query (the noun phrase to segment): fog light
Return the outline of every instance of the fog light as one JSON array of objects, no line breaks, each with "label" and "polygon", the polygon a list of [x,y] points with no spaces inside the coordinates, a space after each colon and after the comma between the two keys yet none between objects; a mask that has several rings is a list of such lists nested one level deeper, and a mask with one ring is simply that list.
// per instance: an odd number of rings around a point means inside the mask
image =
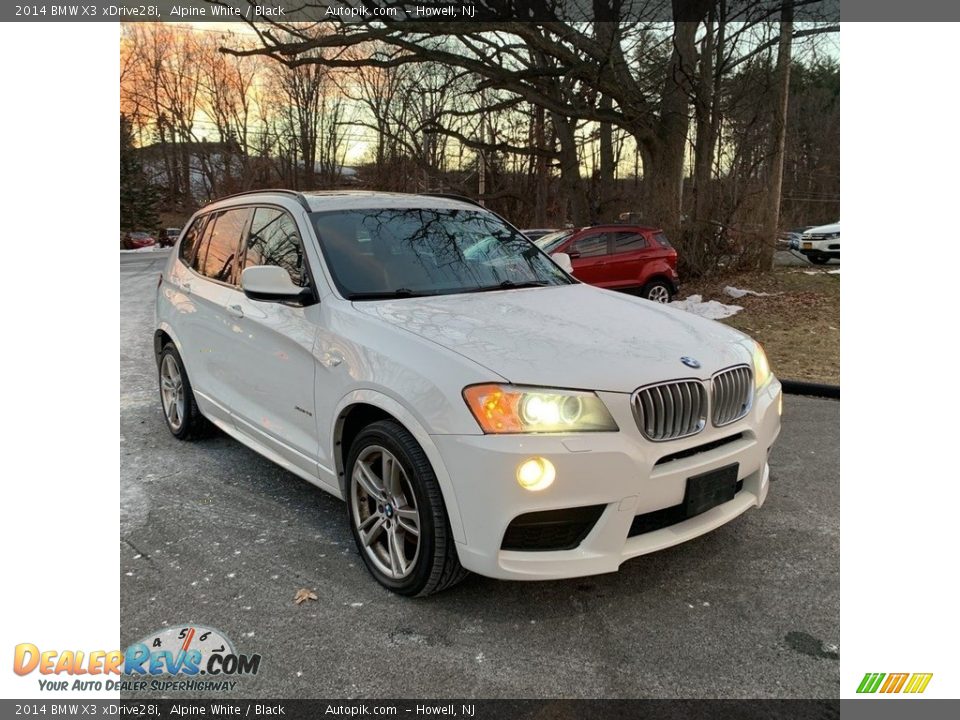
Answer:
[{"label": "fog light", "polygon": [[537,491],[545,489],[553,483],[556,473],[554,465],[547,458],[537,457],[523,461],[518,467],[516,475],[518,483],[525,489],[532,491]]}]

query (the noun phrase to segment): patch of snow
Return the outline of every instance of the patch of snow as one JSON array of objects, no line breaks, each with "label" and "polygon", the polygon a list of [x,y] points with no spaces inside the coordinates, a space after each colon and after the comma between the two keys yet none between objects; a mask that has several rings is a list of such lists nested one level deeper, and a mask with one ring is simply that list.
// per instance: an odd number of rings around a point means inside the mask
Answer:
[{"label": "patch of snow", "polygon": [[354,603],[350,603],[350,607],[355,608],[359,608],[363,606],[363,602],[352,602]]},{"label": "patch of snow", "polygon": [[704,302],[701,295],[692,295],[683,300],[675,300],[668,304],[673,307],[677,308],[708,319],[718,320],[735,315],[743,309],[741,306],[733,305],[726,305],[714,300]]},{"label": "patch of snow", "polygon": [[153,252],[167,250],[167,248],[158,245],[148,246],[148,247],[132,249],[121,249],[118,251],[122,254],[134,253]]},{"label": "patch of snow", "polygon": [[835,270],[831,270],[827,271],[827,274],[835,274],[839,275],[840,273],[840,269],[833,269]]},{"label": "patch of snow", "polygon": [[730,297],[737,299],[750,295],[757,297],[767,297],[781,294],[783,293],[774,293],[758,292],[747,289],[742,289],[731,286],[726,286],[724,289],[724,293]]}]

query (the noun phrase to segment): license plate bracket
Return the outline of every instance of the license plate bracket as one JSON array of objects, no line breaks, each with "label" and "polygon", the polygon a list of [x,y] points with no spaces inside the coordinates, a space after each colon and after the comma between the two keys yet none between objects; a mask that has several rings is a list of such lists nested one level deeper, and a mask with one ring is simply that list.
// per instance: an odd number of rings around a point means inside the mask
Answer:
[{"label": "license plate bracket", "polygon": [[734,463],[687,479],[684,500],[684,511],[687,518],[694,517],[734,498],[739,470],[739,463]]}]

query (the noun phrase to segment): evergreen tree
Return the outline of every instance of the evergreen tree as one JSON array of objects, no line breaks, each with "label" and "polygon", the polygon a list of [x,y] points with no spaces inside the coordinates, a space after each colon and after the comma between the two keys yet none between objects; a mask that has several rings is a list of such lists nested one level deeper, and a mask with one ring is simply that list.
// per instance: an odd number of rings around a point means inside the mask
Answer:
[{"label": "evergreen tree", "polygon": [[125,231],[143,230],[154,231],[159,227],[159,217],[157,211],[158,195],[156,187],[148,180],[133,143],[133,132],[129,120],[121,113],[120,122],[120,230]]}]

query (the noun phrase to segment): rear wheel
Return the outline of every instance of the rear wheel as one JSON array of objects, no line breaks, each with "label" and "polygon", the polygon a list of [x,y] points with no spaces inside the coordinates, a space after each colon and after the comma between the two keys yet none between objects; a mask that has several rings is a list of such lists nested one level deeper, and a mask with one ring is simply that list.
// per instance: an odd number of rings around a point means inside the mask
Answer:
[{"label": "rear wheel", "polygon": [[641,291],[641,296],[654,302],[664,303],[669,303],[672,298],[672,289],[666,281],[662,280],[654,280],[643,287]]},{"label": "rear wheel", "polygon": [[424,596],[446,589],[463,579],[468,574],[460,565],[438,481],[423,450],[409,432],[393,420],[374,422],[359,433],[351,447],[347,464],[347,497],[351,530],[363,561],[376,580],[389,590],[405,596]]},{"label": "rear wheel", "polygon": [[205,435],[209,429],[209,423],[201,414],[195,400],[190,382],[177,349],[173,343],[167,343],[161,351],[159,358],[159,383],[162,407],[167,427],[176,438],[182,440],[194,439]]}]

